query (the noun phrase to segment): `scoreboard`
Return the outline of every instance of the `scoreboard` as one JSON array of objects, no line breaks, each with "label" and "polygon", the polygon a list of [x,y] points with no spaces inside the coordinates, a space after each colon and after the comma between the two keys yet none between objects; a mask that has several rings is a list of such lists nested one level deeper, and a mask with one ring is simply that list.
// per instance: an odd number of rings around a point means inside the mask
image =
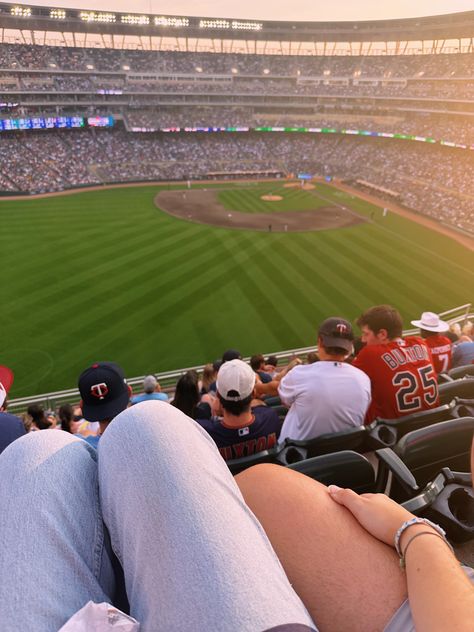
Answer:
[{"label": "scoreboard", "polygon": [[0,119],[0,131],[29,130],[54,129],[67,128],[83,128],[87,126],[96,127],[112,127],[114,124],[114,118],[111,116],[97,116],[85,118],[80,116],[57,116],[53,117],[42,117],[22,118]]}]

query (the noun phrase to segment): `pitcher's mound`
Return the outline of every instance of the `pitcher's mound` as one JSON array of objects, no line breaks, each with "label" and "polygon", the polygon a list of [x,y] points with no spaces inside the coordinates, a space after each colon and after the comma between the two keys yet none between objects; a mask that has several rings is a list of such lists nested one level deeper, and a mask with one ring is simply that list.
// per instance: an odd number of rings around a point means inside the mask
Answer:
[{"label": "pitcher's mound", "polygon": [[263,195],[259,198],[265,201],[279,201],[283,199],[282,196],[278,195],[273,195],[269,194],[267,195]]}]

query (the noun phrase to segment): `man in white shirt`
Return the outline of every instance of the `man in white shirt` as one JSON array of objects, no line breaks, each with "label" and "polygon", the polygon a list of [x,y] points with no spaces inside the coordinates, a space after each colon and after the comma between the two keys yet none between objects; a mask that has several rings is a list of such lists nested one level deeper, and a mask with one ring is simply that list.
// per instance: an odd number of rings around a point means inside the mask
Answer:
[{"label": "man in white shirt", "polygon": [[318,332],[318,353],[321,360],[313,364],[296,366],[281,380],[278,391],[282,402],[290,408],[285,419],[280,435],[280,442],[287,437],[302,440],[311,439],[323,434],[344,431],[364,424],[365,415],[371,400],[371,389],[370,380],[364,372],[344,362],[352,351],[353,333],[351,324],[342,318],[334,317],[323,321]]}]

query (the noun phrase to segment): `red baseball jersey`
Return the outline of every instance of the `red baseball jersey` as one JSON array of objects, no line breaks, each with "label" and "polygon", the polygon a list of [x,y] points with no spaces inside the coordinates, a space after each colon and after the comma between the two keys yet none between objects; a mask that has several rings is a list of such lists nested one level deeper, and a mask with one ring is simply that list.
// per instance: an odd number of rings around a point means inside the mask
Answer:
[{"label": "red baseball jersey", "polygon": [[450,339],[445,336],[438,334],[437,334],[426,337],[425,341],[431,352],[434,367],[437,373],[447,372],[451,367],[452,345]]},{"label": "red baseball jersey", "polygon": [[354,361],[353,365],[365,372],[371,380],[372,394],[372,401],[366,417],[366,423],[370,423],[377,417],[392,419],[437,406],[439,402],[438,394],[437,375],[433,365],[430,351],[424,340],[420,337],[412,336],[385,344],[369,345],[363,348]]}]

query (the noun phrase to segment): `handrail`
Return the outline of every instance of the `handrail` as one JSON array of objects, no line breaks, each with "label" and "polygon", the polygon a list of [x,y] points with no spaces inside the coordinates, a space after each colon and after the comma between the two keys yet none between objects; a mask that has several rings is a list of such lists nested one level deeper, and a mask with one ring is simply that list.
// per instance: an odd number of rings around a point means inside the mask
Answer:
[{"label": "handrail", "polygon": [[[78,389],[74,388],[60,391],[46,393],[9,400],[8,405],[9,411],[23,412],[29,404],[40,403],[49,409],[54,409],[58,404],[68,402],[79,402],[80,396]],[[173,391],[177,379],[190,370],[202,371],[205,365],[196,365],[171,371],[167,371],[154,374],[164,390],[169,392]],[[471,309],[472,303],[467,303],[458,307],[439,313],[440,318],[444,319],[451,314],[451,318],[446,318],[450,324],[460,323],[470,318],[474,318],[474,313]],[[271,355],[276,356],[280,364],[282,360],[286,360],[294,355],[304,355],[310,352],[317,351],[317,345],[263,354],[266,358]],[[133,388],[142,385],[145,375],[127,379],[127,383]],[[403,331],[404,335],[412,335],[418,332],[418,328]],[[244,361],[248,362],[251,357],[244,357]]]}]

